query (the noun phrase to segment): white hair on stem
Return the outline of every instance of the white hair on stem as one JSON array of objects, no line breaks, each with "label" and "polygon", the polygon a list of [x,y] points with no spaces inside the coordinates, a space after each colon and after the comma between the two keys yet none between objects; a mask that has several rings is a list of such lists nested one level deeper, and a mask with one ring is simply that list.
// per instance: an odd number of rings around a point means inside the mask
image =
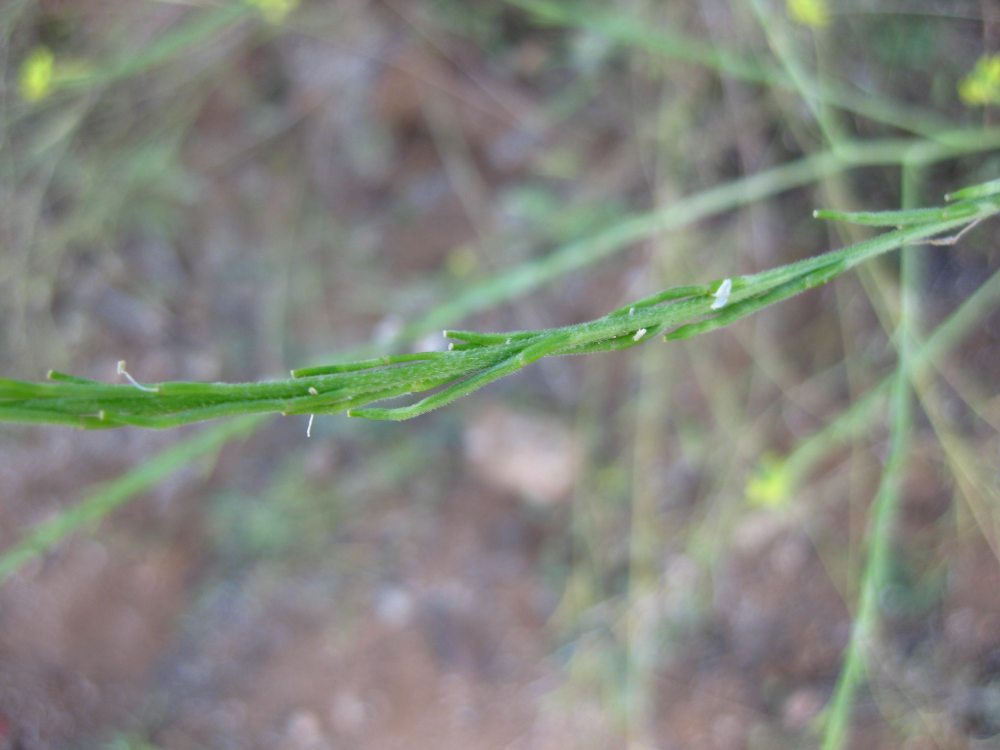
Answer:
[{"label": "white hair on stem", "polygon": [[160,390],[156,387],[151,387],[140,384],[126,369],[126,360],[119,360],[117,363],[117,374],[125,377],[129,383],[138,389],[147,392],[157,392]]}]

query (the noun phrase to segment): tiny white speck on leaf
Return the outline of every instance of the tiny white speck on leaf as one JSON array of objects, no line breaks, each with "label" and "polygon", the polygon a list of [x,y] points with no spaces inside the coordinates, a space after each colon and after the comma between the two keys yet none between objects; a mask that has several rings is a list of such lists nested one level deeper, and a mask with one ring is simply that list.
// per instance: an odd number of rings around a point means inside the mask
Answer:
[{"label": "tiny white speck on leaf", "polygon": [[642,328],[637,330],[633,337],[633,341],[639,342],[647,332],[647,328]]},{"label": "tiny white speck on leaf", "polygon": [[728,302],[732,287],[732,280],[729,278],[723,280],[716,292],[714,294],[715,299],[711,306],[711,310],[717,310],[725,307]]}]

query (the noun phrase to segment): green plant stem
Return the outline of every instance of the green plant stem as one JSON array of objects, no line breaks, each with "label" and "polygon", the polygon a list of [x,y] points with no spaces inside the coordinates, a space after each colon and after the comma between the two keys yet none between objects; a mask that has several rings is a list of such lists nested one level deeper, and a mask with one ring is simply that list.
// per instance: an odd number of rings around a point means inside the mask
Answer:
[{"label": "green plant stem", "polygon": [[854,168],[869,166],[892,166],[907,163],[926,165],[963,155],[1000,149],[1000,129],[958,128],[938,132],[933,140],[898,138],[842,143],[833,148],[684,197],[656,210],[627,217],[599,232],[569,243],[537,260],[519,264],[516,268],[457,292],[451,300],[404,326],[394,342],[409,340],[461,318],[536,289],[575,270],[581,269],[631,245],[662,233],[676,231],[707,219]]},{"label": "green plant stem", "polygon": [[[926,221],[923,213],[918,222],[843,248],[755,274],[657,293],[596,320],[557,328],[496,334],[458,333],[458,347],[446,352],[425,352],[295,371],[291,379],[256,383],[163,382],[145,385],[102,384],[56,373],[49,384],[0,379],[0,421],[53,423],[88,428],[131,426],[162,428],[233,415],[270,412],[327,414],[347,411],[350,415],[375,419],[407,419],[445,405],[545,356],[577,354],[626,348],[667,330],[669,337],[686,337],[727,325],[746,314],[832,279],[854,266],[891,250],[962,228],[1000,212],[1000,196],[992,195],[952,205],[959,218],[945,212],[938,221]],[[443,388],[411,406],[391,408],[365,408],[376,401]],[[720,299],[724,283],[732,289]]]},{"label": "green plant stem", "polygon": [[252,14],[253,8],[241,0],[237,0],[194,12],[180,24],[168,30],[141,49],[105,62],[101,67],[91,73],[66,82],[63,87],[67,89],[89,88],[96,85],[103,85],[142,74],[155,67],[171,61],[220,32],[244,16]]},{"label": "green plant stem", "polygon": [[796,55],[791,37],[786,26],[786,19],[775,17],[761,0],[749,0],[749,4],[772,50],[786,72],[789,81],[801,99],[811,110],[825,141],[830,144],[836,144],[844,141],[843,128],[835,114],[826,104],[824,93],[826,82],[821,78],[814,78],[805,68]]},{"label": "green plant stem", "polygon": [[867,659],[877,634],[879,620],[878,597],[888,578],[893,526],[899,501],[902,472],[908,444],[907,436],[912,424],[912,411],[909,381],[905,367],[899,367],[893,381],[890,450],[872,510],[872,521],[869,536],[871,543],[863,575],[860,596],[850,639],[844,658],[844,663],[827,713],[828,719],[824,731],[822,750],[839,750],[844,746],[849,730],[855,693],[865,679]]},{"label": "green plant stem", "polygon": [[[784,470],[788,475],[791,489],[798,486],[814,468],[820,464],[833,448],[847,443],[867,431],[880,412],[878,405],[892,390],[895,377],[894,372],[876,385],[819,431],[797,445],[784,461]],[[979,321],[1000,303],[1000,270],[985,282],[970,296],[913,352],[905,366],[910,378],[920,378],[944,352],[955,346],[972,330]]]},{"label": "green plant stem", "polygon": [[[735,54],[724,48],[702,42],[691,36],[650,25],[643,25],[614,9],[608,10],[595,5],[585,6],[579,3],[555,2],[551,0],[505,0],[509,4],[528,12],[539,22],[575,28],[582,28],[616,42],[626,48],[637,47],[668,59],[677,59],[708,68],[737,80],[799,92],[811,107],[814,100],[935,141],[949,125],[942,117],[919,108],[897,102],[882,94],[874,95],[843,84],[825,81],[819,87],[799,65],[789,66],[785,54],[793,61],[786,44],[777,50],[787,69]],[[770,27],[765,20],[765,31]]]},{"label": "green plant stem", "polygon": [[30,560],[46,551],[70,534],[99,521],[112,511],[139,493],[157,485],[173,472],[193,461],[213,456],[228,440],[249,433],[261,421],[259,416],[246,416],[203,431],[167,449],[154,458],[118,478],[91,490],[83,501],[64,511],[54,518],[38,525],[19,542],[0,555],[0,584]]},{"label": "green plant stem", "polygon": [[[868,557],[862,574],[857,608],[840,675],[827,711],[821,750],[841,750],[848,741],[856,693],[867,678],[868,665],[878,638],[880,625],[879,596],[889,581],[892,558],[893,531],[900,504],[905,467],[913,421],[913,401],[911,383],[919,309],[917,294],[921,264],[912,254],[903,254],[900,273],[901,302],[899,321],[896,329],[897,367],[891,382],[889,452],[871,511],[871,525],[868,536]],[[915,191],[915,169],[907,164],[902,173],[904,207],[912,205]]]}]

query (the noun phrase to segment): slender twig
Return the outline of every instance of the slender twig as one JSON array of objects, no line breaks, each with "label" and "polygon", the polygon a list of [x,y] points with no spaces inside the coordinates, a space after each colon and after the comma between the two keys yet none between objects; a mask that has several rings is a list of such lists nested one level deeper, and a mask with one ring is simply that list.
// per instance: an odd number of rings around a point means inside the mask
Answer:
[{"label": "slender twig", "polygon": [[[879,595],[889,583],[892,554],[893,531],[898,515],[902,492],[902,485],[913,420],[911,375],[914,359],[918,312],[917,285],[920,265],[916,256],[904,255],[901,267],[901,287],[902,301],[895,339],[898,355],[896,371],[891,380],[889,452],[870,513],[871,524],[867,538],[867,559],[862,573],[856,612],[838,680],[825,714],[826,719],[822,739],[822,750],[841,750],[849,740],[852,714],[857,693],[868,678],[873,656],[880,636]],[[913,199],[913,169],[905,168],[903,174],[903,205]],[[977,218],[966,229],[981,221]]]},{"label": "slender twig", "polygon": [[[228,416],[257,413],[326,414],[342,412],[369,419],[405,420],[427,413],[517,371],[543,357],[613,351],[637,345],[665,332],[666,339],[686,338],[723,327],[776,302],[828,282],[858,264],[898,248],[962,230],[1000,212],[1000,193],[977,186],[978,192],[942,208],[890,212],[889,218],[871,214],[818,213],[819,217],[873,224],[890,222],[898,228],[850,246],[754,274],[715,280],[708,284],[670,288],[623,306],[596,320],[557,328],[499,333],[444,331],[453,342],[449,351],[404,354],[296,370],[289,379],[255,383],[141,382],[122,370],[129,384],[107,384],[53,371],[47,383],[0,379],[0,421],[60,424],[92,429],[131,426],[163,428]],[[414,404],[396,407],[371,407],[374,403],[411,394],[426,394]]]}]

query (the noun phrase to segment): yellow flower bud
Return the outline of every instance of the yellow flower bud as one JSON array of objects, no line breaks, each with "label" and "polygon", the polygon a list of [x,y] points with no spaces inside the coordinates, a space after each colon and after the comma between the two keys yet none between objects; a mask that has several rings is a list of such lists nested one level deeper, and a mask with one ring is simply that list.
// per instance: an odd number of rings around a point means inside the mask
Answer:
[{"label": "yellow flower bud", "polygon": [[787,11],[790,18],[795,22],[814,29],[819,29],[829,25],[830,19],[829,9],[826,0],[786,0]]},{"label": "yellow flower bud", "polygon": [[992,104],[1000,104],[1000,54],[982,56],[972,70],[959,84],[958,93],[961,100],[968,106],[984,106]]},{"label": "yellow flower bud", "polygon": [[30,102],[35,102],[41,100],[51,92],[54,73],[54,56],[48,48],[40,46],[32,50],[21,66],[19,80],[19,90],[23,99]]},{"label": "yellow flower bud", "polygon": [[249,4],[257,8],[268,22],[274,24],[281,24],[285,19],[298,5],[298,0],[246,0]]},{"label": "yellow flower bud", "polygon": [[757,468],[748,481],[745,490],[747,501],[753,506],[774,508],[788,503],[792,483],[790,474],[785,464],[780,458],[773,455],[766,455],[761,460]]}]

